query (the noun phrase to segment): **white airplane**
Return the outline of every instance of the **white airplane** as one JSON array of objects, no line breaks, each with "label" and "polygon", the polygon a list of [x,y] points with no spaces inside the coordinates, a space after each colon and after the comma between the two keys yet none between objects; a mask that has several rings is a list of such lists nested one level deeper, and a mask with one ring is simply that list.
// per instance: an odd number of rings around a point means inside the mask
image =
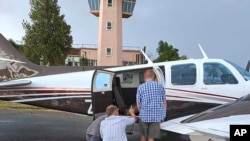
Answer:
[{"label": "white airplane", "polygon": [[120,108],[121,114],[125,114],[125,108],[136,103],[136,91],[138,86],[143,82],[143,72],[147,69],[154,69],[156,77],[156,81],[164,85],[166,92],[168,105],[167,112],[167,120],[200,112],[212,107],[234,101],[246,94],[250,93],[250,74],[242,68],[230,62],[220,59],[209,59],[202,49],[204,58],[200,59],[193,59],[155,63],[149,60],[147,64],[109,68],[58,74],[31,77],[8,81],[0,82],[0,100],[5,100],[33,105],[82,114],[93,115],[94,118],[105,111],[106,105],[115,104]]},{"label": "white airplane", "polygon": [[[167,132],[168,136],[174,137],[176,141],[180,140],[185,141],[230,141],[230,131],[232,135],[236,135],[239,137],[244,135],[249,135],[248,131],[241,133],[241,131],[237,132],[232,126],[236,126],[239,128],[240,125],[246,125],[250,126],[250,93],[234,102],[229,103],[218,106],[207,110],[198,114],[192,115],[187,116],[178,118],[167,121],[161,124],[161,129]],[[243,126],[242,129],[246,129]]]}]

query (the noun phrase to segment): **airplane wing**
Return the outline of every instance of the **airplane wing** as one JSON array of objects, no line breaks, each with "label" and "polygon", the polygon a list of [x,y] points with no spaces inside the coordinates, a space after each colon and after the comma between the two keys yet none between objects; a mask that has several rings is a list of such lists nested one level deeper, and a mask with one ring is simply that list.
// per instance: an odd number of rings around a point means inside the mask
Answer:
[{"label": "airplane wing", "polygon": [[5,87],[12,87],[26,85],[31,84],[31,81],[29,80],[14,80],[10,81],[4,81],[0,83],[0,88]]},{"label": "airplane wing", "polygon": [[228,139],[230,134],[230,125],[238,124],[247,125],[245,124],[250,124],[250,114],[246,114],[242,115],[237,115],[219,118],[201,121],[188,123],[181,123],[181,121],[191,116],[188,116],[171,120],[162,123],[161,125],[161,129],[165,131],[168,131],[176,133],[182,135],[187,135],[191,137],[192,136],[198,135],[203,136],[205,135],[209,137],[213,137],[223,139]]}]

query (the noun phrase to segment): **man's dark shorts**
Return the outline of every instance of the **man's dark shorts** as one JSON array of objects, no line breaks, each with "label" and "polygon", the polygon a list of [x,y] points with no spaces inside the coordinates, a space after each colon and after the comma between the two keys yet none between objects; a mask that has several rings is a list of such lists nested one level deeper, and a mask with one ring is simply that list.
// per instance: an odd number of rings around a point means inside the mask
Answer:
[{"label": "man's dark shorts", "polygon": [[160,138],[160,122],[142,122],[139,118],[139,125],[141,133],[143,136],[153,138]]}]

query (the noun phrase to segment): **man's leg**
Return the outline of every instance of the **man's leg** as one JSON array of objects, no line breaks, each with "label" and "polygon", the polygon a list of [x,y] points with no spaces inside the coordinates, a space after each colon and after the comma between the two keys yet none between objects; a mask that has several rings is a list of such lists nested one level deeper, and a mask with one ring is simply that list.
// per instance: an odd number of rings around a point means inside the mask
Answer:
[{"label": "man's leg", "polygon": [[86,137],[87,141],[90,141],[90,135],[86,134]]},{"label": "man's leg", "polygon": [[149,130],[148,135],[148,141],[154,141],[155,138],[160,138],[161,134],[160,133],[160,123],[156,122],[152,122],[154,123],[150,123],[149,129],[148,132]]},{"label": "man's leg", "polygon": [[148,137],[148,141],[154,141],[154,138]]},{"label": "man's leg", "polygon": [[139,118],[139,127],[141,134],[141,136],[140,141],[147,141],[148,132],[148,128],[149,128],[147,123],[142,122]]},{"label": "man's leg", "polygon": [[92,136],[90,140],[91,141],[102,141],[102,139],[101,138],[96,136]]},{"label": "man's leg", "polygon": [[141,136],[140,141],[147,141],[145,136]]}]

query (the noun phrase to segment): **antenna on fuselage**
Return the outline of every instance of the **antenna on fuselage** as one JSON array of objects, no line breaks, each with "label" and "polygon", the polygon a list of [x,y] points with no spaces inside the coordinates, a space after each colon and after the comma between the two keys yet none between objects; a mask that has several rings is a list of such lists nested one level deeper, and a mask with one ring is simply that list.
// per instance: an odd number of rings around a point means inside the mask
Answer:
[{"label": "antenna on fuselage", "polygon": [[150,60],[148,56],[147,56],[143,50],[142,48],[141,51],[141,52],[145,58],[148,62],[148,64],[153,64],[152,60]]},{"label": "antenna on fuselage", "polygon": [[246,71],[250,72],[250,60],[249,60],[246,67]]},{"label": "antenna on fuselage", "polygon": [[198,45],[202,53],[203,57],[203,59],[208,59],[208,57],[206,53],[204,51],[201,45],[199,43]]}]

